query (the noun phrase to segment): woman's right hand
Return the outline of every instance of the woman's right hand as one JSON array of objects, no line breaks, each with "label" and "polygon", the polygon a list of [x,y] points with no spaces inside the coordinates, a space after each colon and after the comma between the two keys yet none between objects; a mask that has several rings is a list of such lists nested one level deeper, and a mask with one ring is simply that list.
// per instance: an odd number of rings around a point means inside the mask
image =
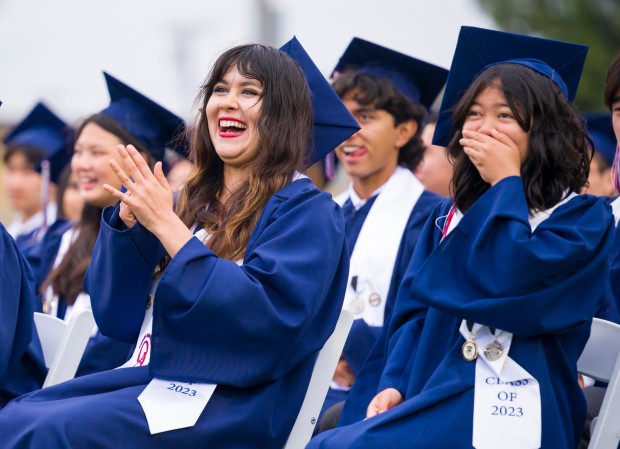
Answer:
[{"label": "woman's right hand", "polygon": [[475,166],[483,180],[493,186],[498,182],[507,177],[512,176],[520,176],[521,160],[522,156],[518,146],[509,136],[494,129],[491,131],[490,135],[483,133],[465,129],[462,131],[463,137],[459,142],[463,147],[465,153]]},{"label": "woman's right hand", "polygon": [[128,228],[132,228],[138,221],[135,215],[131,209],[126,203],[120,202],[120,208],[119,217]]},{"label": "woman's right hand", "polygon": [[373,398],[368,407],[366,418],[370,418],[386,411],[402,403],[404,399],[401,393],[397,390],[393,388],[387,388],[379,393]]}]

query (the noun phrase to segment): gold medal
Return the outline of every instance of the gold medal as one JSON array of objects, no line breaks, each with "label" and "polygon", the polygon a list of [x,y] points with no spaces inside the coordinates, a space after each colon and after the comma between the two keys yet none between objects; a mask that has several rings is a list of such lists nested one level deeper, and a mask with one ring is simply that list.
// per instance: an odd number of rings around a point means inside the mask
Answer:
[{"label": "gold medal", "polygon": [[354,315],[359,315],[363,312],[365,308],[365,304],[363,300],[361,298],[357,297],[355,298],[349,303],[348,310]]},{"label": "gold medal", "polygon": [[472,339],[468,339],[463,343],[461,352],[464,359],[469,362],[475,360],[478,355],[478,351],[476,343]]}]

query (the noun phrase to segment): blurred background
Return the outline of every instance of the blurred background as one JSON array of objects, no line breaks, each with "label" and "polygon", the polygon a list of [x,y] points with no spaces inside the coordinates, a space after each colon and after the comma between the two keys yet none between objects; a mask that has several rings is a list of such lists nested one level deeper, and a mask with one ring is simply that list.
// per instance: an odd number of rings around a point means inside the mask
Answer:
[{"label": "blurred background", "polygon": [[[460,26],[467,25],[518,32],[587,44],[591,46],[576,103],[583,110],[603,110],[602,93],[607,66],[620,47],[620,2],[616,0],[285,0],[242,0],[219,2],[200,0],[155,1],[151,0],[108,0],[99,2],[79,0],[0,0],[0,59],[3,69],[0,73],[0,135],[22,119],[38,101],[43,101],[65,121],[75,124],[82,118],[105,107],[109,100],[102,73],[103,69],[190,121],[194,115],[194,98],[212,63],[222,51],[237,44],[257,42],[280,46],[295,34],[327,77],[351,38],[357,36],[445,67],[449,68]],[[11,213],[0,181],[0,220],[7,224]]]}]

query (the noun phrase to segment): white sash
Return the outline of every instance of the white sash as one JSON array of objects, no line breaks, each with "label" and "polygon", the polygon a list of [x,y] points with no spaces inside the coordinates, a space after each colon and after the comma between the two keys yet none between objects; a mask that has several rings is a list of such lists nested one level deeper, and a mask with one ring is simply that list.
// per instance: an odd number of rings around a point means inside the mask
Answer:
[{"label": "white sash", "polygon": [[615,222],[615,226],[617,227],[619,222],[620,222],[620,196],[619,196],[610,203],[614,217]]},{"label": "white sash", "polygon": [[[21,214],[17,214],[6,229],[9,234],[15,239],[21,235],[29,233],[39,228],[43,225],[45,216],[43,210],[41,210],[25,221],[21,221]],[[48,225],[56,221],[57,215],[57,207],[55,203],[49,202],[46,209],[47,219],[47,223]]]},{"label": "white sash", "polygon": [[[406,168],[398,167],[394,173],[381,189],[363,225],[351,256],[349,276],[343,307],[353,313],[355,319],[364,319],[366,323],[372,326],[383,326],[384,310],[394,267],[401,241],[411,213],[424,188],[414,175]],[[339,196],[334,200],[342,206],[349,197],[348,192]],[[355,276],[358,282],[351,282]]]},{"label": "white sash", "polygon": [[[463,319],[459,331],[466,341],[474,334],[479,356],[476,360],[472,445],[477,449],[495,449],[499,447],[506,449],[538,449],[541,444],[542,431],[540,390],[537,380],[517,363],[508,356],[512,340],[512,333],[496,329],[493,336],[488,326],[474,323],[471,331],[467,328],[466,321]],[[528,216],[532,233],[545,220],[549,217],[556,208],[578,195],[573,192],[551,208]],[[491,361],[484,355],[484,349],[496,339],[504,350],[501,356],[497,361]],[[449,223],[448,233],[454,229],[460,220],[452,220],[456,223]]]}]

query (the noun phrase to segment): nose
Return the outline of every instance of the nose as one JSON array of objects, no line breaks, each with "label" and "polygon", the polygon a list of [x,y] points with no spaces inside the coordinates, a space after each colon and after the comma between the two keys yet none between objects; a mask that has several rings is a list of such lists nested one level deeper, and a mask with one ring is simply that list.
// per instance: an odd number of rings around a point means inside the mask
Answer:
[{"label": "nose", "polygon": [[220,103],[220,109],[224,111],[229,110],[234,110],[238,108],[238,102],[236,96],[231,92],[230,92],[224,97],[223,97]]},{"label": "nose", "polygon": [[76,153],[73,155],[71,162],[72,171],[86,170],[91,168],[92,164],[91,157],[85,152]]},{"label": "nose", "polygon": [[482,119],[479,124],[480,125],[477,131],[484,134],[489,135],[491,135],[491,131],[494,129],[495,125],[493,118],[488,115]]}]

